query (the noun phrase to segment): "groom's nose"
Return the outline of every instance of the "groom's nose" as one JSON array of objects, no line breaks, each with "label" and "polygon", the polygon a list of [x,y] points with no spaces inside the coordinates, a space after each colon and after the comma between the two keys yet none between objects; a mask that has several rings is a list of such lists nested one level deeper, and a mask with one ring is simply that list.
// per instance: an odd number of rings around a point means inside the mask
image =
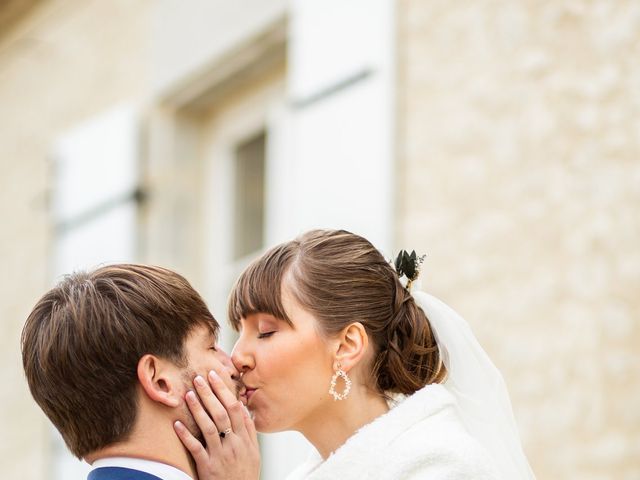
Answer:
[{"label": "groom's nose", "polygon": [[240,377],[240,375],[233,362],[232,361],[231,357],[227,354],[225,353],[222,359],[222,363],[225,368],[229,373],[232,379],[236,380],[237,381]]}]

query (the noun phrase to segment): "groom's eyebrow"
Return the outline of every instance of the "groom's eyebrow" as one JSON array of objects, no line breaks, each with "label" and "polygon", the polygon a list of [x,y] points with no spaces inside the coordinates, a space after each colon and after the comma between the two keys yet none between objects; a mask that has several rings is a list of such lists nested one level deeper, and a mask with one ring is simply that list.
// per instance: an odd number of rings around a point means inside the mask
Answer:
[{"label": "groom's eyebrow", "polygon": [[210,331],[209,329],[208,339],[215,344],[217,344],[219,339],[218,336],[218,332],[217,330],[215,331],[211,329]]}]

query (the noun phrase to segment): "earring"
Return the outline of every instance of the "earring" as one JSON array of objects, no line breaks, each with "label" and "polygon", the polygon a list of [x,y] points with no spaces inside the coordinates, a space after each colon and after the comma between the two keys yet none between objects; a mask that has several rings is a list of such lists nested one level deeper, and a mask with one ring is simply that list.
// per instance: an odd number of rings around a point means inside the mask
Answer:
[{"label": "earring", "polygon": [[[336,367],[338,367],[331,380],[329,392],[333,397],[335,401],[345,399],[348,395],[350,391],[351,387],[351,380],[348,376],[347,373],[342,370],[339,361]],[[340,394],[335,391],[336,384],[338,377],[342,377],[344,379],[345,385],[344,391]]]}]

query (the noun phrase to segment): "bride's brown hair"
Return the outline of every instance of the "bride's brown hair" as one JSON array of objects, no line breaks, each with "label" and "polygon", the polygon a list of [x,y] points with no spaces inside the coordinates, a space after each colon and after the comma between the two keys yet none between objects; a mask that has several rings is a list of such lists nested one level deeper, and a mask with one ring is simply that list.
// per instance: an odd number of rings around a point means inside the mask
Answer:
[{"label": "bride's brown hair", "polygon": [[318,319],[322,334],[329,336],[336,335],[352,322],[362,322],[374,347],[374,359],[371,372],[374,384],[380,392],[411,394],[429,384],[442,382],[446,374],[426,315],[416,304],[412,296],[402,285],[394,269],[371,243],[362,237],[343,230],[313,230],[269,250],[256,260],[241,274],[231,293],[229,301],[229,320],[237,330],[241,319],[252,313],[268,313],[291,324],[282,305],[281,290],[284,279],[299,304]]}]

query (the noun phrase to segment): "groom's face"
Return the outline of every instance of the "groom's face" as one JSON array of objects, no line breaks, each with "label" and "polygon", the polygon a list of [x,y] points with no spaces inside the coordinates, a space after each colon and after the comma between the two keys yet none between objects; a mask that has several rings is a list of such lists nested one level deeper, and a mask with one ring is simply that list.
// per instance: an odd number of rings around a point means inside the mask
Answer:
[{"label": "groom's face", "polygon": [[[182,378],[184,391],[182,397],[190,390],[194,390],[193,380],[198,374],[206,380],[210,371],[214,370],[237,398],[239,387],[238,380],[239,374],[226,352],[217,346],[217,340],[211,331],[202,325],[194,328],[185,341],[184,348],[188,363],[182,371]],[[184,417],[183,422],[194,435],[201,437],[200,432],[185,403],[183,404]]]},{"label": "groom's face", "polygon": [[239,373],[236,369],[228,354],[217,345],[217,340],[211,331],[203,326],[198,326],[189,334],[185,342],[185,352],[188,363],[184,372],[188,389],[193,389],[193,380],[197,374],[206,379],[210,370],[214,370],[222,379],[226,385],[237,397],[239,386],[237,380],[239,377]]}]

